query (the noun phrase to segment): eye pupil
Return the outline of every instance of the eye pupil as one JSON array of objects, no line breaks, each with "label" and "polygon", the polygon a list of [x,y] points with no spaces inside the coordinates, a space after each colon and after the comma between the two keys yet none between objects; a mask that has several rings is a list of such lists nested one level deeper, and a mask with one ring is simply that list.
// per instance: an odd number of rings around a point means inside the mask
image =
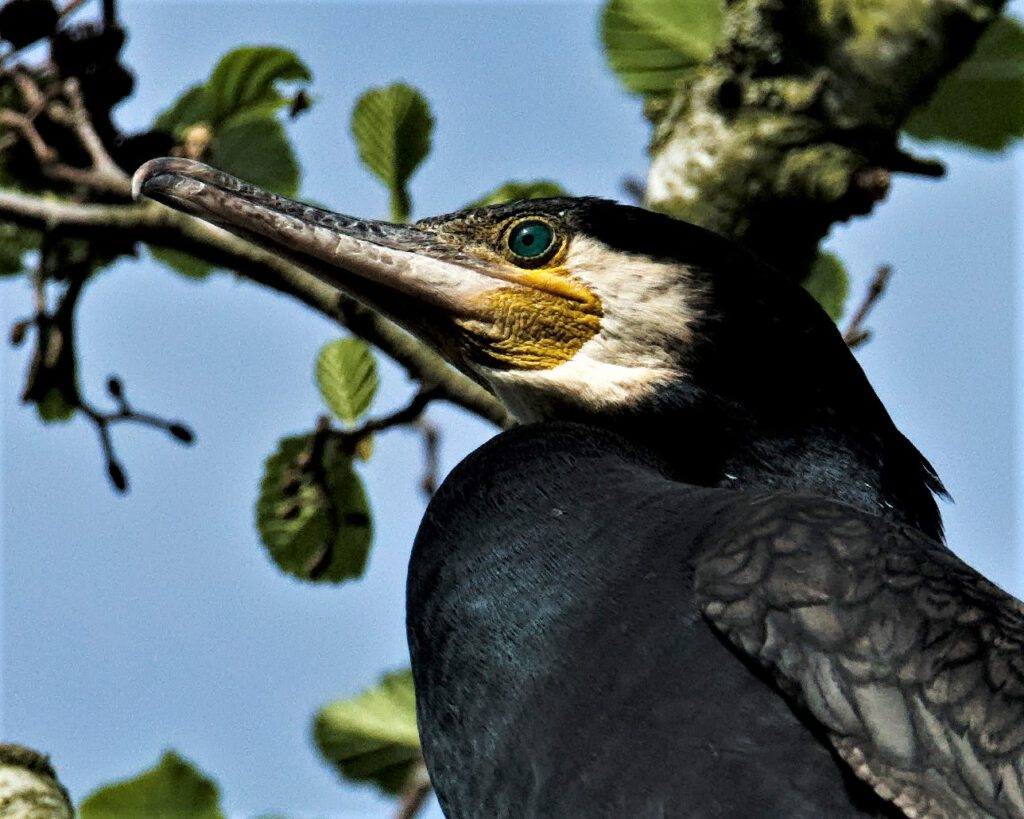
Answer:
[{"label": "eye pupil", "polygon": [[551,249],[555,241],[554,231],[547,223],[539,221],[525,221],[513,227],[508,236],[508,246],[512,253],[523,258],[535,259]]}]

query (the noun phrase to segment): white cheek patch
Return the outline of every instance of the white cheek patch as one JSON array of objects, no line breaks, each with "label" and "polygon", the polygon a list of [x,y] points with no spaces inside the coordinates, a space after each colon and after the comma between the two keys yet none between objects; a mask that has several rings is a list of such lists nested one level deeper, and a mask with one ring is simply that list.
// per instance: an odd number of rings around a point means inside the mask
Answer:
[{"label": "white cheek patch", "polygon": [[692,343],[695,324],[699,316],[693,305],[696,296],[692,273],[681,263],[658,261],[612,249],[591,237],[573,239],[564,265],[600,297],[604,308],[600,333],[580,351],[599,360],[628,367],[677,367],[679,349]]},{"label": "white cheek patch", "polygon": [[694,305],[696,295],[692,275],[683,264],[656,261],[615,250],[590,237],[573,238],[562,266],[600,297],[603,309],[600,332],[585,343],[571,360],[549,370],[487,370],[483,372],[497,396],[520,422],[528,422],[564,416],[567,410],[601,412],[632,405],[655,393],[664,384],[685,377],[680,361],[680,352],[692,343],[699,314]]}]

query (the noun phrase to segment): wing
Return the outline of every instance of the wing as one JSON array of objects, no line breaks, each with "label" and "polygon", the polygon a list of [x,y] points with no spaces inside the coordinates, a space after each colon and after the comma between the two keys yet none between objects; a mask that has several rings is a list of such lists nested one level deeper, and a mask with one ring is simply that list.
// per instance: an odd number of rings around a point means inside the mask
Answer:
[{"label": "wing", "polygon": [[966,565],[947,549],[910,528],[895,526],[844,505],[812,498],[762,496],[722,517],[706,532],[695,574],[698,603],[707,618],[732,644],[766,668],[781,689],[824,726],[836,751],[876,792],[913,818],[1024,817],[1024,606]]}]

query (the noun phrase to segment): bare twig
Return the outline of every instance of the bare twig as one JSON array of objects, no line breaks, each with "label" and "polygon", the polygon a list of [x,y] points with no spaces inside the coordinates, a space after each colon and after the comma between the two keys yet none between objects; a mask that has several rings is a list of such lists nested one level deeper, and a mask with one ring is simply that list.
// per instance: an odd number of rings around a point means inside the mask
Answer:
[{"label": "bare twig", "polygon": [[84,399],[78,386],[75,345],[74,320],[77,302],[92,269],[92,260],[88,257],[59,272],[66,275],[67,285],[54,309],[50,309],[47,299],[47,283],[61,265],[59,246],[51,232],[46,232],[43,237],[36,269],[32,277],[35,313],[29,325],[36,329],[36,346],[22,396],[23,401],[43,407],[57,395],[68,412],[80,411],[96,428],[110,479],[119,491],[127,490],[127,478],[123,467],[117,459],[109,428],[116,423],[130,422],[163,430],[182,443],[191,444],[195,438],[192,431],[180,421],[167,420],[152,414],[137,411],[129,405],[120,379],[112,376],[107,380],[107,389],[116,404],[115,411],[103,412]]},{"label": "bare twig", "polygon": [[424,471],[421,481],[421,489],[429,500],[436,491],[439,481],[440,468],[439,463],[439,454],[440,432],[438,426],[424,417],[420,417],[414,425],[422,432],[424,449]]},{"label": "bare twig", "polygon": [[29,145],[40,164],[44,168],[52,166],[56,159],[56,154],[44,141],[36,128],[32,118],[27,115],[8,109],[0,110],[0,125],[16,130]]},{"label": "bare twig", "polygon": [[61,20],[71,15],[87,2],[89,0],[70,0],[60,11],[59,16]]},{"label": "bare twig", "polygon": [[112,376],[108,380],[108,391],[118,406],[114,412],[102,412],[79,396],[77,409],[81,410],[94,425],[97,431],[111,481],[119,491],[125,492],[128,486],[127,477],[123,467],[117,459],[110,433],[110,427],[115,423],[129,422],[165,431],[178,441],[187,445],[194,443],[195,437],[191,429],[180,421],[168,420],[155,415],[134,410],[127,402],[120,379]]},{"label": "bare twig", "polygon": [[[116,194],[126,199],[131,197],[131,181],[127,174],[113,161],[95,130],[82,96],[78,80],[73,77],[64,82],[63,88],[64,94],[68,101],[70,109],[55,101],[50,103],[47,111],[54,120],[72,129],[90,157],[91,167],[77,174],[77,179],[72,179],[97,190]],[[79,169],[63,167],[60,171],[65,174]]]},{"label": "bare twig", "polygon": [[888,265],[881,265],[876,271],[861,303],[851,318],[843,335],[844,340],[851,349],[855,348],[866,341],[870,336],[870,332],[862,326],[867,317],[883,294],[885,290],[892,273],[892,268]]},{"label": "bare twig", "polygon": [[438,355],[387,320],[350,299],[308,272],[217,228],[153,203],[117,205],[78,204],[0,189],[0,218],[35,229],[60,229],[63,236],[96,239],[106,236],[130,236],[152,245],[180,250],[212,265],[236,272],[239,276],[293,297],[340,323],[399,363],[413,379],[436,390],[436,398],[454,403],[501,427],[511,426],[511,419],[499,402],[482,387],[453,369]]},{"label": "bare twig", "polygon": [[396,819],[414,819],[422,809],[431,791],[431,785],[425,764],[421,759],[412,771],[407,784],[401,795],[398,810],[396,814]]},{"label": "bare twig", "polygon": [[[94,128],[89,113],[84,104],[77,80],[69,79],[62,86],[68,105],[49,97],[31,77],[19,71],[14,73],[14,79],[25,102],[27,110],[23,113],[9,109],[0,110],[0,124],[17,131],[32,149],[42,171],[48,178],[83,186],[102,193],[112,193],[127,200],[131,194],[130,179],[108,154]],[[42,138],[35,125],[35,119],[44,109],[55,122],[72,130],[89,156],[91,164],[89,168],[78,168],[59,161],[59,156]],[[9,147],[11,139],[7,139],[4,147]]]},{"label": "bare twig", "polygon": [[104,28],[110,28],[118,25],[117,20],[116,4],[115,0],[103,0],[103,22]]},{"label": "bare twig", "polygon": [[373,434],[398,426],[411,424],[417,421],[428,404],[438,396],[438,389],[433,386],[425,386],[416,393],[407,405],[385,416],[367,421],[359,427],[353,430],[344,430],[335,432],[348,451],[352,451],[359,441]]}]

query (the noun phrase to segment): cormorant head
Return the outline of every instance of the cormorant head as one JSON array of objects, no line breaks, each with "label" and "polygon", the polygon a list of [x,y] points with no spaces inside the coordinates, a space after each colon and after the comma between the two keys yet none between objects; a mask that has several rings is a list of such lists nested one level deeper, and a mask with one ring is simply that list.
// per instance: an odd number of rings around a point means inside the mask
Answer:
[{"label": "cormorant head", "polygon": [[701,307],[700,284],[687,265],[674,258],[652,255],[651,234],[662,234],[653,246],[686,245],[688,231],[705,244],[710,234],[659,215],[598,199],[555,198],[468,210],[423,220],[409,227],[342,216],[267,193],[197,162],[162,158],[146,164],[136,175],[137,190],[149,197],[212,222],[290,258],[323,279],[376,308],[437,348],[450,362],[495,393],[519,421],[537,420],[572,410],[573,415],[604,414],[635,403],[662,385],[685,376],[684,351],[690,346]]},{"label": "cormorant head", "polygon": [[594,198],[553,198],[468,210],[404,226],[348,217],[279,197],[189,159],[156,159],[136,171],[135,191],[229,230],[299,264],[333,286],[378,309],[439,350],[450,362],[493,392],[519,421],[578,420],[609,424],[658,449],[679,478],[706,485],[752,485],[822,493],[908,521],[938,537],[942,528],[932,494],[943,489],[930,465],[896,429],[829,317],[800,287],[768,269],[735,244],[702,229],[656,213]]}]

